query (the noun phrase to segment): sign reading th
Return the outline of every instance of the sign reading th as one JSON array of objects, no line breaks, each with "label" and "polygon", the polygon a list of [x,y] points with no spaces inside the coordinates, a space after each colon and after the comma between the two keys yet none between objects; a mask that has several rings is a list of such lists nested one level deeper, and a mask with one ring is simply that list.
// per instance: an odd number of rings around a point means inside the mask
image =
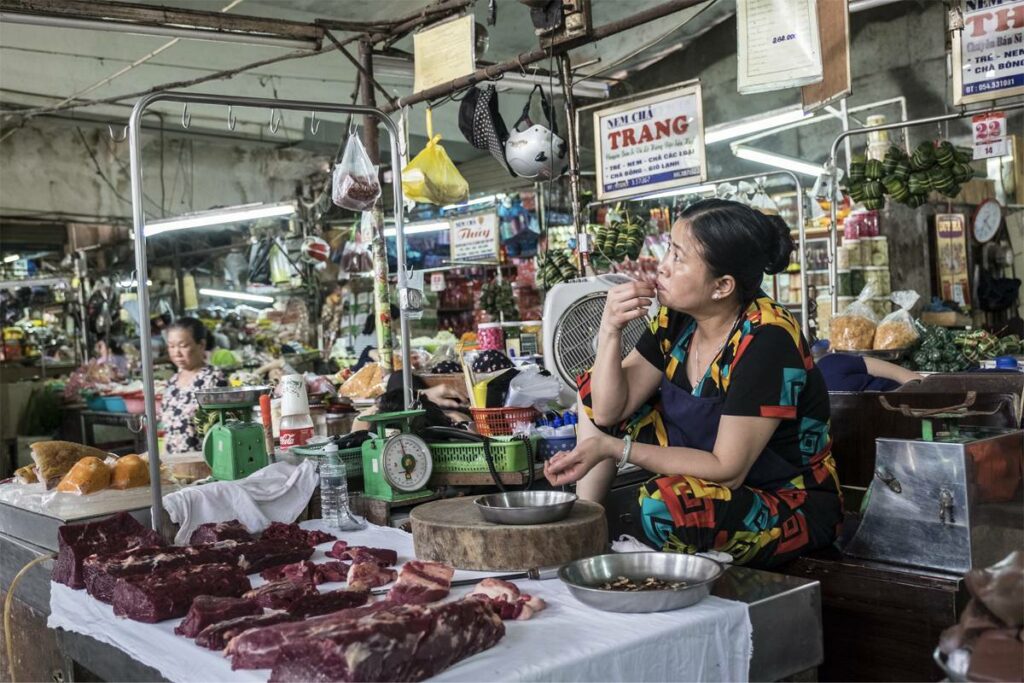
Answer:
[{"label": "sign reading th", "polygon": [[986,101],[1024,94],[1024,0],[992,0],[988,2],[968,2],[964,14],[964,28],[952,32],[953,96],[955,105]]}]

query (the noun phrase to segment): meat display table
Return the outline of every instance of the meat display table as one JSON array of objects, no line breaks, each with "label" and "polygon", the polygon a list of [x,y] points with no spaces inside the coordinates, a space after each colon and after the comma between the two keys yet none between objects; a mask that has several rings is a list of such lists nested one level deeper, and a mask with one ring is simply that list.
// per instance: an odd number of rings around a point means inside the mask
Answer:
[{"label": "meat display table", "polygon": [[[688,610],[656,615],[617,615],[589,610],[565,593],[560,581],[520,582],[523,589],[543,596],[552,606],[531,621],[510,623],[507,635],[497,647],[467,660],[437,677],[442,680],[520,680],[593,678],[623,680],[698,678],[744,678],[743,671],[732,668],[747,663],[736,660],[738,653],[747,652],[742,619],[736,620],[736,603],[712,598]],[[174,620],[158,626],[113,619],[109,607],[93,602],[86,594],[43,583],[48,568],[45,563],[32,570],[31,602],[42,602],[42,588],[51,588],[52,625],[65,626],[54,633],[65,657],[106,680],[266,680],[266,671],[231,672],[228,661],[215,654],[195,647],[187,640],[170,635]],[[821,663],[820,597],[818,583],[744,568],[731,568],[718,583],[716,594],[745,605],[738,615],[748,614],[753,630],[754,657],[749,662],[751,679],[776,680],[812,669]],[[345,536],[353,542],[377,543],[398,549],[402,559],[410,559],[411,537],[395,530],[378,529]],[[157,658],[196,667],[194,675],[182,677],[164,669]],[[725,643],[723,652],[712,652],[702,664],[690,648],[679,645],[694,640],[698,649]],[[621,616],[633,622],[628,629],[613,626],[609,619]],[[702,624],[689,639],[684,632],[689,621]],[[596,656],[603,669],[596,675],[588,664]],[[389,535],[386,541],[363,537],[365,533]],[[13,540],[0,535],[0,549],[9,548]],[[125,631],[134,635],[135,643],[118,640]],[[18,590],[19,596],[27,587],[28,575]],[[636,649],[638,659],[621,655]],[[615,657],[601,658],[602,651],[611,651]],[[556,665],[569,666],[568,670],[552,670]],[[657,666],[675,666],[669,673]],[[11,576],[1,576],[5,588]],[[708,640],[708,633],[725,636]],[[680,662],[678,652],[686,653]]]}]

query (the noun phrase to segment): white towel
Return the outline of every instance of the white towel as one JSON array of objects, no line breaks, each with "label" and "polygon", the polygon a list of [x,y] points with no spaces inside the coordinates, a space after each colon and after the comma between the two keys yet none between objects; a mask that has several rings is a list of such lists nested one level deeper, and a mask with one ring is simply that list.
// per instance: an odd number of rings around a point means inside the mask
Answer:
[{"label": "white towel", "polygon": [[174,542],[180,545],[186,544],[194,531],[200,524],[238,519],[250,532],[260,532],[272,522],[293,522],[307,505],[311,496],[319,481],[314,463],[305,459],[298,467],[285,462],[274,463],[241,480],[216,482],[187,488],[164,497],[163,503],[171,519],[180,526]]}]

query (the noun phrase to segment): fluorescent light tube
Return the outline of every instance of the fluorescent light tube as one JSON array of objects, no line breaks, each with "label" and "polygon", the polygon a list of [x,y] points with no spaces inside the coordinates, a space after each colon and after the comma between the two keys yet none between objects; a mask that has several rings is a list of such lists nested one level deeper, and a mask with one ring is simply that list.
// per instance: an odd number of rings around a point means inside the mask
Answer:
[{"label": "fluorescent light tube", "polygon": [[11,254],[3,258],[3,263],[7,264],[8,263],[12,263],[20,259],[20,254]]},{"label": "fluorescent light tube", "polygon": [[635,198],[636,201],[664,198],[692,194],[699,194],[716,191],[717,186],[713,184],[707,184],[696,186],[688,186],[647,196],[643,196]]},{"label": "fluorescent light tube", "polygon": [[789,157],[738,145],[734,145],[732,149],[734,155],[742,159],[780,168],[817,178],[823,171],[823,166],[813,164]]},{"label": "fluorescent light tube", "polygon": [[240,300],[250,302],[272,304],[275,300],[273,297],[226,290],[222,290],[205,288],[200,288],[199,294],[211,297]]},{"label": "fluorescent light tube", "polygon": [[709,127],[705,131],[705,144],[711,144],[741,137],[749,134],[765,132],[773,128],[796,122],[812,116],[812,114],[805,113],[800,107],[791,109],[778,110]]},{"label": "fluorescent light tube", "polygon": [[283,217],[292,215],[297,211],[294,203],[288,202],[279,204],[255,204],[217,209],[170,219],[151,222],[145,225],[144,232],[146,238],[167,232],[254,220],[262,218]]},{"label": "fluorescent light tube", "polygon": [[447,211],[482,204],[492,203],[500,199],[504,198],[504,195],[497,195],[496,194],[482,197],[455,204],[450,204],[442,207],[442,211]]},{"label": "fluorescent light tube", "polygon": [[[442,231],[450,229],[450,223],[446,221],[438,222],[414,224],[404,226],[403,235],[407,236],[417,234]],[[387,228],[382,232],[385,237],[397,237],[397,228],[391,228]]]}]

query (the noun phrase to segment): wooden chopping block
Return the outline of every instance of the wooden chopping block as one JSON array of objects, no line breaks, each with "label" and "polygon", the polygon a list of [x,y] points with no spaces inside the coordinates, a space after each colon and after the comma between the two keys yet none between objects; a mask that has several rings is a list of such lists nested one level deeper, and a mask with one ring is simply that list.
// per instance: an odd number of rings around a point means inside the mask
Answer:
[{"label": "wooden chopping block", "polygon": [[473,503],[474,497],[461,497],[426,503],[413,509],[411,517],[415,554],[418,559],[444,562],[459,569],[472,570],[521,570],[562,565],[574,560],[608,552],[607,526],[603,506],[587,501],[577,500],[569,516],[558,522],[534,525],[501,525],[485,521]]}]

